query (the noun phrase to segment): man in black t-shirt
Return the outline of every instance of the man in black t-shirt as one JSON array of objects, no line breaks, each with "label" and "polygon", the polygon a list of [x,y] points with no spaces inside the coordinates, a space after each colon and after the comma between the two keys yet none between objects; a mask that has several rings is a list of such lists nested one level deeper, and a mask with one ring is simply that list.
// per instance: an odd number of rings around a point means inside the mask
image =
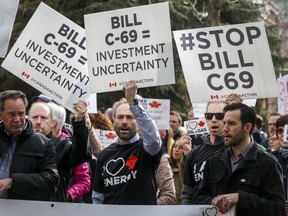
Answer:
[{"label": "man in black t-shirt", "polygon": [[[94,204],[115,204],[146,205],[156,205],[156,183],[155,174],[160,162],[162,154],[161,147],[162,142],[158,130],[154,121],[136,98],[137,91],[137,87],[135,83],[131,81],[124,86],[125,98],[115,103],[113,106],[114,128],[118,138],[117,142],[110,145],[102,151],[98,159],[92,197]],[[141,139],[137,132],[138,127],[141,133]]]}]

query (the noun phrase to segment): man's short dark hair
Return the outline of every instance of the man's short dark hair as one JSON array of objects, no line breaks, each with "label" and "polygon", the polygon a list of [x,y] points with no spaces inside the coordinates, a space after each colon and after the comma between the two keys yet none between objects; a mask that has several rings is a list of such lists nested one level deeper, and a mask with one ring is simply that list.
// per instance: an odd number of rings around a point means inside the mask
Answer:
[{"label": "man's short dark hair", "polygon": [[241,103],[231,103],[233,104],[226,105],[224,108],[224,113],[226,113],[228,111],[240,110],[241,116],[240,114],[240,118],[242,125],[243,126],[248,123],[251,123],[252,125],[252,127],[250,131],[250,136],[252,133],[255,125],[256,119],[256,114],[254,109],[250,107],[245,104]]},{"label": "man's short dark hair", "polygon": [[4,111],[4,106],[5,100],[10,99],[16,99],[21,98],[23,100],[25,107],[25,109],[28,105],[27,97],[26,96],[22,91],[12,90],[5,90],[7,91],[0,92],[0,111]]}]

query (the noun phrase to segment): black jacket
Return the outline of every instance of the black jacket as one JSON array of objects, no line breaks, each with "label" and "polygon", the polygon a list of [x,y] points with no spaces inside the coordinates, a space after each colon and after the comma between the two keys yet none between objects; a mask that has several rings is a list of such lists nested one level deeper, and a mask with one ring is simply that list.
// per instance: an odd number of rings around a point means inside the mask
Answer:
[{"label": "black jacket", "polygon": [[234,172],[231,171],[230,153],[229,148],[212,156],[207,162],[204,171],[204,177],[194,198],[195,199],[194,204],[211,204],[213,198],[218,195],[232,193],[239,193],[239,199],[236,208],[236,215],[255,216],[280,216],[284,215],[284,208],[285,204],[284,191],[282,179],[282,170],[276,158],[271,154],[259,149],[255,143],[252,148],[242,160]]},{"label": "black jacket", "polygon": [[[221,151],[225,149],[224,142],[224,136],[223,134],[216,136],[214,144],[211,144],[210,139],[210,134],[206,135],[202,135],[201,139],[203,143],[196,147],[191,151],[189,153],[185,161],[184,172],[183,182],[184,184],[182,192],[182,204],[193,204],[193,197],[198,189],[199,185],[203,178],[203,173],[206,162],[214,153]],[[193,144],[194,146],[194,140],[192,140]]]},{"label": "black jacket", "polygon": [[56,148],[56,156],[57,164],[60,180],[56,193],[53,197],[53,201],[65,202],[67,201],[66,196],[66,191],[68,187],[71,174],[71,170],[72,168],[90,160],[91,160],[91,152],[88,147],[88,129],[85,124],[85,120],[76,122],[72,122],[73,128],[73,133],[72,140],[68,138],[59,138],[52,135],[52,132],[46,136],[51,139],[54,143]]},{"label": "black jacket", "polygon": [[[55,192],[57,187],[59,177],[58,175],[55,154],[55,148],[52,142],[43,135],[42,134],[34,133],[31,122],[26,119],[26,128],[18,135],[18,139],[16,143],[11,166],[10,169],[10,178],[12,178],[12,188],[8,190],[7,198],[11,199],[34,200],[44,200],[48,201]],[[3,153],[7,147],[11,142],[12,137],[11,137],[5,132],[3,123],[0,123],[0,158],[3,157]]]}]

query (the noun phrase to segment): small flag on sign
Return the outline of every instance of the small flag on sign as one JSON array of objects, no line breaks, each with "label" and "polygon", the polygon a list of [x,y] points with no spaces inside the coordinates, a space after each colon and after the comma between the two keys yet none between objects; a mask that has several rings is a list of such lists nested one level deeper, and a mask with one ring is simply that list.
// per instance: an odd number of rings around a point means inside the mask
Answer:
[{"label": "small flag on sign", "polygon": [[117,85],[117,83],[115,82],[113,83],[109,83],[109,87],[116,87]]},{"label": "small flag on sign", "polygon": [[210,95],[211,99],[219,99],[218,95],[211,95],[211,97]]},{"label": "small flag on sign", "polygon": [[22,75],[23,77],[24,75],[27,79],[31,76],[28,74],[26,74],[23,70]]}]

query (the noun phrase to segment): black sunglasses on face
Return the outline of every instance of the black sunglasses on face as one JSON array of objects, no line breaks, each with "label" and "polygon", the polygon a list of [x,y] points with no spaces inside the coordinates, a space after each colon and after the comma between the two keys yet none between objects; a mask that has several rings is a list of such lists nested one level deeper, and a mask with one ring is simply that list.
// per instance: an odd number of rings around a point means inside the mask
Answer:
[{"label": "black sunglasses on face", "polygon": [[204,116],[205,114],[205,119],[208,120],[212,120],[212,119],[214,115],[216,119],[219,120],[223,120],[224,118],[224,114],[226,113],[205,113]]}]

